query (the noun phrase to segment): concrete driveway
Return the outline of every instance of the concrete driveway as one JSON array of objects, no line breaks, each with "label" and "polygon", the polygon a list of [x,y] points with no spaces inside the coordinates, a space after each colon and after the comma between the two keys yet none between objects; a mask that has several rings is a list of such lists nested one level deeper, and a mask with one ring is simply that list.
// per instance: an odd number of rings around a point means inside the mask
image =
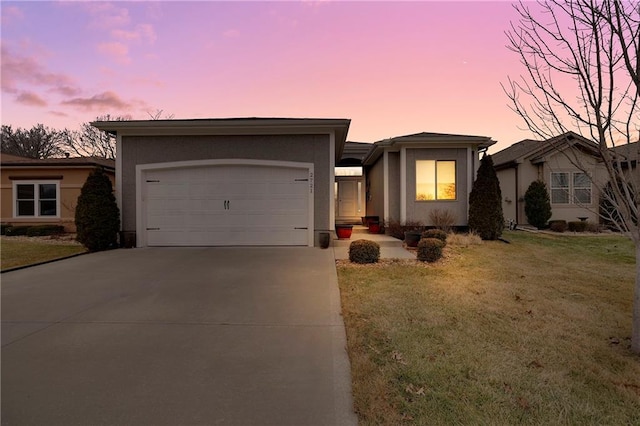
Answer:
[{"label": "concrete driveway", "polygon": [[97,253],[2,274],[2,425],[19,425],[348,425],[357,423],[352,408],[350,373],[332,250],[308,248],[146,248]]}]

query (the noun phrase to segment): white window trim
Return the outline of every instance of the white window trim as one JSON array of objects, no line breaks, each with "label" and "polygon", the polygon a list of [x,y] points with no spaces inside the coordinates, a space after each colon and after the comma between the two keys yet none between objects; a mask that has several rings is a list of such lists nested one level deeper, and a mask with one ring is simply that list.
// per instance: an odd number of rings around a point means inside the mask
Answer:
[{"label": "white window trim", "polygon": [[[551,171],[549,177],[549,196],[552,205],[559,206],[593,206],[593,183],[592,183],[588,173],[580,171],[570,171]],[[589,177],[590,203],[581,203],[576,201],[575,193],[574,176],[576,174],[584,174]],[[566,189],[568,194],[568,203],[563,203],[553,202],[553,189],[565,190],[565,187],[553,187],[553,174],[561,174],[568,174],[568,188]],[[577,188],[580,189],[588,189],[586,188]]]},{"label": "white window trim", "polygon": [[[12,192],[13,214],[13,219],[60,219],[60,203],[61,199],[60,188],[60,180],[14,180],[12,183]],[[40,215],[39,202],[39,190],[34,189],[34,215],[26,216],[28,215],[18,215],[17,206],[17,185],[40,185],[43,184],[56,184],[56,215]]]}]

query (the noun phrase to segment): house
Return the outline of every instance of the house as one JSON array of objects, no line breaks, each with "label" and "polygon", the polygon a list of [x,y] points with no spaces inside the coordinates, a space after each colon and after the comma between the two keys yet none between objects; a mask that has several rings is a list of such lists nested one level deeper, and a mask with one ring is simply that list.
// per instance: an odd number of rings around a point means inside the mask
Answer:
[{"label": "house", "polygon": [[[568,221],[586,220],[597,223],[599,219],[598,209],[599,197],[598,187],[607,180],[606,171],[599,159],[597,145],[573,132],[567,133],[545,141],[525,140],[516,143],[492,155],[493,162],[500,185],[503,199],[502,206],[505,220],[512,220],[517,224],[528,224],[525,212],[524,194],[534,180],[543,180],[549,191],[552,210],[552,220],[564,220]],[[599,183],[595,186],[592,182]]]},{"label": "house", "polygon": [[0,153],[1,190],[1,223],[13,225],[63,225],[66,232],[75,232],[75,207],[82,187],[90,173],[99,167],[112,179],[112,185],[115,181],[115,161],[98,158],[67,158],[33,159]]},{"label": "house", "polygon": [[448,211],[457,218],[454,226],[463,227],[468,225],[468,201],[479,163],[479,154],[495,143],[490,137],[432,133],[419,133],[405,136],[396,137],[376,142],[363,160],[366,177],[366,211],[368,216],[378,216],[386,222],[394,220],[402,223],[418,221],[427,226],[433,226],[430,215],[435,210]]},{"label": "house", "polygon": [[466,225],[468,196],[478,163],[478,152],[494,143],[490,138],[426,133],[395,138],[374,143],[346,142],[350,119],[282,118],[233,118],[220,119],[121,121],[99,121],[92,124],[99,129],[115,135],[118,155],[116,169],[116,197],[120,206],[123,237],[135,240],[136,246],[298,245],[318,246],[321,233],[333,232],[336,222],[356,222],[365,214],[401,220],[418,219],[425,221],[430,208],[448,208],[456,211],[460,225]]},{"label": "house", "polygon": [[121,221],[124,239],[136,240],[136,246],[294,245],[312,246],[319,245],[319,234],[333,230],[335,221],[334,198],[334,168],[342,155],[350,123],[349,119],[277,118],[232,118],[224,119],[106,121],[91,123],[97,128],[115,135],[117,147],[116,182],[116,197],[121,210]]}]

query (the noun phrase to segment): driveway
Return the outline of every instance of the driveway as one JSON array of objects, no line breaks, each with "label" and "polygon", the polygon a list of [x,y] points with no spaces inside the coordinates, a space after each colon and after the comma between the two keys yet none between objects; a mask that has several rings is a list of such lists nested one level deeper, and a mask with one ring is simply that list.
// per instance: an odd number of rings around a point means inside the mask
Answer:
[{"label": "driveway", "polygon": [[352,407],[350,375],[333,252],[314,248],[144,248],[97,253],[2,274],[2,425],[99,425],[356,425]]}]

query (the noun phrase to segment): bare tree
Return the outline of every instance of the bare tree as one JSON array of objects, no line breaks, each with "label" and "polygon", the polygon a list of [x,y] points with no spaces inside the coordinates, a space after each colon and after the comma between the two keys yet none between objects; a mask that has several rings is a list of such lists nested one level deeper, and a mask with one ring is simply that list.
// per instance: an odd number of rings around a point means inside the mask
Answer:
[{"label": "bare tree", "polygon": [[[606,170],[610,189],[602,193],[614,207],[615,213],[609,217],[617,228],[634,242],[636,253],[636,278],[633,300],[632,351],[640,354],[640,233],[638,221],[640,177],[630,160],[639,157],[639,151],[640,125],[639,95],[640,89],[640,3],[615,0],[541,0],[536,3],[520,3],[515,6],[520,20],[506,33],[509,41],[508,48],[517,53],[526,71],[518,79],[510,79],[503,87],[511,102],[512,109],[521,117],[531,131],[547,141],[571,130],[593,142],[598,159]],[[589,171],[576,155],[566,154],[576,167],[589,175]],[[602,187],[602,183],[593,180],[593,184]],[[567,148],[565,144],[553,148]]]},{"label": "bare tree", "polygon": [[6,153],[28,158],[40,159],[64,156],[63,148],[65,136],[64,132],[46,127],[42,124],[38,124],[30,129],[26,129],[18,128],[14,131],[11,125],[1,125],[1,150]]},{"label": "bare tree", "polygon": [[164,114],[164,110],[160,109],[156,109],[155,113],[147,112],[151,120],[169,120],[174,118],[174,114]]},{"label": "bare tree", "polygon": [[[72,132],[66,131],[65,148],[78,156],[86,156],[112,159],[116,159],[116,142],[113,136],[92,126],[90,122],[86,122],[81,124],[79,131]],[[112,117],[108,115],[96,117],[96,121],[126,121],[132,119],[127,116],[120,116]]]}]

